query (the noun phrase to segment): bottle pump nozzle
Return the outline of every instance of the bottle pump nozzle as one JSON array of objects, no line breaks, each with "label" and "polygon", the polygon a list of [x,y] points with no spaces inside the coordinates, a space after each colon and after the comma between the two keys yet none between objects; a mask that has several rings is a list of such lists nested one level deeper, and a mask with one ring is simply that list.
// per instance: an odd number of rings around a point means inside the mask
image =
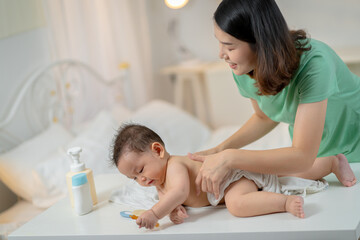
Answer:
[{"label": "bottle pump nozzle", "polygon": [[84,163],[80,161],[80,154],[82,151],[83,150],[79,147],[74,147],[69,149],[68,149],[67,153],[71,158],[72,162],[71,167],[71,171],[73,172],[77,172],[85,170],[85,165]]}]

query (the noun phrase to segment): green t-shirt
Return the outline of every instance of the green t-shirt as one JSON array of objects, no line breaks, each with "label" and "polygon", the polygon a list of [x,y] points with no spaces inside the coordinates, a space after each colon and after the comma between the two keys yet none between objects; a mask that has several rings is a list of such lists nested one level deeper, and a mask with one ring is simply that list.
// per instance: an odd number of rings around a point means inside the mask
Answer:
[{"label": "green t-shirt", "polygon": [[310,43],[312,48],[302,54],[299,67],[289,84],[281,92],[274,96],[261,96],[257,95],[257,89],[254,85],[254,80],[247,75],[238,76],[233,73],[240,94],[246,97],[256,100],[261,110],[270,118],[274,121],[288,123],[290,136],[293,137],[293,130],[296,112],[299,104],[304,103],[318,102],[323,100],[328,99],[325,125],[319,150],[318,157],[329,156],[342,153],[348,158],[349,162],[360,162],[360,77],[350,72],[346,65],[332,49],[325,44],[311,38]]}]

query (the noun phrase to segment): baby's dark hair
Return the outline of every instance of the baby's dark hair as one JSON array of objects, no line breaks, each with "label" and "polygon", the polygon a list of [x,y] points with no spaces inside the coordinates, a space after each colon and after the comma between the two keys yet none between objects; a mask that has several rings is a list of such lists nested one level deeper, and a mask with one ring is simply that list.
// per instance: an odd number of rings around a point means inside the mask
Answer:
[{"label": "baby's dark hair", "polygon": [[117,167],[119,159],[126,151],[130,151],[138,153],[147,151],[152,143],[157,142],[161,143],[165,148],[165,145],[159,135],[152,130],[145,126],[137,124],[123,124],[119,129],[115,137],[113,142],[113,146],[112,163]]}]

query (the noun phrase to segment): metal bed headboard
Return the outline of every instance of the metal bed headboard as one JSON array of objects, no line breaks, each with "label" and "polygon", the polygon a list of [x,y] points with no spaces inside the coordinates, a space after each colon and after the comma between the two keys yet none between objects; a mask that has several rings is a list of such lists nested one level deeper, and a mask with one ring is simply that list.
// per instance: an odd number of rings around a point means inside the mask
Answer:
[{"label": "metal bed headboard", "polygon": [[61,122],[66,128],[71,129],[74,124],[78,124],[89,119],[102,109],[111,107],[116,103],[126,103],[124,97],[124,84],[129,85],[127,76],[127,68],[122,68],[119,73],[119,76],[113,79],[106,80],[92,68],[88,65],[79,61],[73,60],[60,60],[40,69],[31,74],[29,78],[24,81],[16,95],[8,106],[3,117],[0,118],[0,152],[3,152],[17,145],[45,129],[52,122]]}]

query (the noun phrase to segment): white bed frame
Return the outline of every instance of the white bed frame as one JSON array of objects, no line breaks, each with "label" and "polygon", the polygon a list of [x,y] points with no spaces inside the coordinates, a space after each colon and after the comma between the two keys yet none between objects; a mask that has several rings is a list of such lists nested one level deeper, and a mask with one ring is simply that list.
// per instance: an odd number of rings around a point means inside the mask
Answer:
[{"label": "white bed frame", "polygon": [[[123,69],[119,70],[119,76],[113,79],[105,79],[90,66],[82,62],[75,60],[61,60],[40,68],[35,71],[23,82],[15,96],[7,107],[3,116],[0,116],[0,153],[4,152],[18,145],[34,136],[47,128],[51,122],[59,122],[69,130],[75,125],[90,119],[103,109],[109,109],[114,104],[123,103],[125,106],[130,99],[126,99],[122,96],[129,96],[129,88],[130,84],[127,73],[127,69]],[[14,205],[17,201],[17,197],[2,183],[0,178],[0,190],[1,194],[0,205],[0,213]],[[94,101],[96,94],[101,96]],[[128,91],[124,94],[125,89]]]},{"label": "white bed frame", "polygon": [[[110,80],[105,79],[92,68],[86,64],[75,60],[61,60],[39,69],[32,73],[29,78],[24,81],[15,97],[8,106],[4,115],[0,117],[0,153],[5,151],[19,144],[25,140],[33,136],[46,128],[50,122],[60,122],[66,127],[70,129],[73,125],[81,122],[94,115],[101,109],[109,106],[117,101],[121,101],[125,102],[129,99],[123,99],[124,94],[123,87],[127,84],[124,72],[119,72],[119,77]],[[94,100],[95,94],[100,94],[101,98]],[[90,106],[86,103],[89,101],[96,102]],[[17,120],[21,117],[21,122]]]}]

